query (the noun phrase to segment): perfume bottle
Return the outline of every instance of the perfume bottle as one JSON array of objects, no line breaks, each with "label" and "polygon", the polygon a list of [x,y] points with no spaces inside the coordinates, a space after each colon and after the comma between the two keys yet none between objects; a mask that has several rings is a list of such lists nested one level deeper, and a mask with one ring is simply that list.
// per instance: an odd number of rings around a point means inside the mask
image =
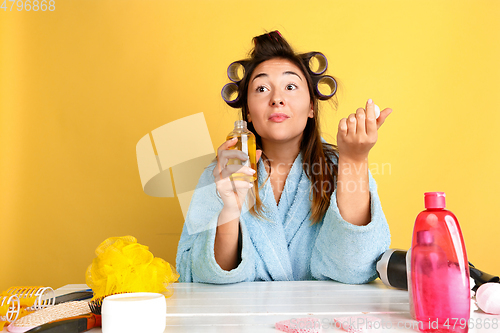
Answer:
[{"label": "perfume bottle", "polygon": [[441,192],[427,192],[425,196],[425,205],[426,209],[417,216],[413,232],[411,252],[407,253],[409,261],[408,280],[410,308],[413,319],[418,321],[419,330],[425,332],[468,332],[468,323],[470,315],[470,292],[469,269],[464,242],[458,221],[453,213],[445,209],[445,194]]},{"label": "perfume bottle", "polygon": [[[228,164],[234,164],[238,165],[247,166],[257,171],[256,162],[256,143],[254,134],[247,129],[247,125],[246,121],[242,120],[235,121],[235,126],[232,132],[229,133],[226,140],[229,140],[235,137],[239,138],[238,139],[237,143],[228,149],[236,149],[241,151],[248,155],[249,159],[245,161],[238,159],[229,159]],[[257,173],[251,176],[243,173],[238,173],[236,172],[231,175],[232,180],[245,180],[249,182],[254,182],[257,177]]]}]

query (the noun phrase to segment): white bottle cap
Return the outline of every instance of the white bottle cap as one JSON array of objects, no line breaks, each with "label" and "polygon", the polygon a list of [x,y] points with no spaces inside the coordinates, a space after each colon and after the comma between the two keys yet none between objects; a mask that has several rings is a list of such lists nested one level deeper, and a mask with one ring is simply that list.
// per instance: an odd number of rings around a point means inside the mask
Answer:
[{"label": "white bottle cap", "polygon": [[135,333],[139,332],[158,333],[163,333],[166,325],[166,301],[164,295],[157,293],[129,293],[125,294],[119,294],[106,297],[103,301],[101,313],[102,315],[102,333]]},{"label": "white bottle cap", "polygon": [[380,114],[380,110],[379,106],[375,104],[374,107],[375,114],[377,119],[379,118]]}]

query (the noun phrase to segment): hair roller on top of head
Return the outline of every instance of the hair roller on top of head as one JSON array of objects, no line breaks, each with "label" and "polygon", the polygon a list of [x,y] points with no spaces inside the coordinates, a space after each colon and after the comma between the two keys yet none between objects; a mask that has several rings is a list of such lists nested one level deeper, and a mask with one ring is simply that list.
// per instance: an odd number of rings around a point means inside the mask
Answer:
[{"label": "hair roller on top of head", "polygon": [[224,101],[230,106],[234,108],[236,108],[240,107],[240,97],[239,88],[237,84],[233,82],[227,84],[223,87],[221,91],[221,95]]},{"label": "hair roller on top of head", "polygon": [[314,84],[315,88],[315,92],[319,100],[326,100],[330,98],[336,93],[337,89],[337,83],[335,79],[331,76],[327,75],[323,75],[325,76],[321,76],[313,77]]},{"label": "hair roller on top of head", "polygon": [[315,75],[320,75],[324,73],[327,69],[328,67],[328,62],[326,56],[320,52],[308,52],[310,53],[301,54],[300,56],[303,60],[304,63],[311,73]]}]

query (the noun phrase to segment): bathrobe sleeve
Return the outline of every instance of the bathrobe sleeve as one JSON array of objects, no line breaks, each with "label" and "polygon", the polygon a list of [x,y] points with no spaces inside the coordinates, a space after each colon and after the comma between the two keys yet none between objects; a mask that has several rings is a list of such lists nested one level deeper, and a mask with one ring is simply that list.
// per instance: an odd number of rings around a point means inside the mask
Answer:
[{"label": "bathrobe sleeve", "polygon": [[176,259],[176,268],[180,276],[179,282],[197,282],[221,284],[255,280],[255,272],[251,242],[245,227],[244,223],[240,223],[242,231],[243,242],[242,251],[242,261],[238,267],[230,271],[223,270],[217,263],[214,256],[214,242],[218,216],[223,206],[222,200],[217,195],[212,173],[216,163],[212,163],[205,169],[193,194],[184,225],[178,247]]},{"label": "bathrobe sleeve", "polygon": [[321,280],[331,279],[341,282],[353,284],[365,283],[373,280],[377,277],[376,266],[376,261],[381,254],[387,250],[390,244],[390,234],[388,225],[382,209],[378,195],[375,181],[369,172],[369,186],[371,205],[371,222],[365,226],[356,226],[345,221],[340,214],[337,204],[336,196],[337,190],[332,195],[330,205],[324,217],[322,225],[315,242],[311,259],[311,272],[314,278]]}]

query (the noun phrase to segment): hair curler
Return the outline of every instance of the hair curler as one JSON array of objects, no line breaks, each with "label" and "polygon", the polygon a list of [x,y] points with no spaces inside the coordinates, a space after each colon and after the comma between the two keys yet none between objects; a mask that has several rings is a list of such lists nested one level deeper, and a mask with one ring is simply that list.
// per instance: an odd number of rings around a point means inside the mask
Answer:
[{"label": "hair curler", "polygon": [[16,295],[19,299],[22,307],[25,307],[29,311],[39,310],[53,305],[55,304],[55,295],[54,291],[51,287],[29,286],[24,286],[20,287],[11,287],[3,294],[8,295]]},{"label": "hair curler", "polygon": [[308,52],[310,53],[301,54],[300,56],[306,66],[313,75],[320,75],[324,73],[327,69],[328,67],[328,63],[327,59],[325,55],[319,52]]},{"label": "hair curler", "polygon": [[14,321],[18,318],[20,311],[20,303],[19,299],[17,295],[2,295],[0,298],[0,330],[2,330],[5,323],[10,323]]},{"label": "hair curler", "polygon": [[[336,93],[337,89],[337,83],[335,79],[331,76],[327,75],[323,75],[325,76],[313,77],[315,88],[315,90],[319,100],[325,100],[330,98]],[[328,90],[330,91],[326,92],[321,88],[325,86],[326,86],[330,89]]]},{"label": "hair curler", "polygon": [[[398,249],[390,249],[381,255],[377,262],[376,267],[379,277],[385,285],[396,288],[406,290],[408,289],[407,282],[406,257],[407,251]],[[489,282],[498,283],[500,282],[500,278],[481,271],[469,262],[469,267],[470,277],[474,279],[475,285],[471,290],[475,291],[482,285]]]},{"label": "hair curler", "polygon": [[228,78],[232,81],[236,83],[242,80],[245,74],[245,61],[235,61],[228,66],[227,73]]},{"label": "hair curler", "polygon": [[227,84],[222,88],[221,93],[223,100],[230,106],[234,108],[238,108],[240,103],[239,102],[239,96],[240,98],[238,86],[236,83],[232,82]]}]

